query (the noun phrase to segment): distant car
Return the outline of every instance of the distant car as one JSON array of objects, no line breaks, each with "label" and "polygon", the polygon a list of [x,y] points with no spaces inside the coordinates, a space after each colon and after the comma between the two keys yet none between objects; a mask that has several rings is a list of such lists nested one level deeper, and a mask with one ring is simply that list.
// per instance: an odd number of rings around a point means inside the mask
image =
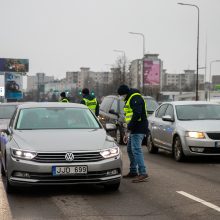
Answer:
[{"label": "distant car", "polygon": [[[125,133],[125,129],[123,125],[124,121],[124,110],[123,112],[124,105],[124,101],[118,96],[114,95],[110,95],[105,97],[104,98],[100,105],[100,111],[99,118],[101,123],[105,126],[106,123],[111,123],[116,124],[117,128],[117,130],[115,131],[111,131],[109,134],[115,138],[118,144],[125,144],[123,140],[124,135]],[[148,116],[151,115],[158,106],[158,104],[155,100],[155,99],[149,96],[143,96],[146,102],[147,106],[147,110]]]},{"label": "distant car", "polygon": [[[12,116],[13,115],[18,104],[19,103],[1,103],[0,106],[0,132],[7,128],[7,127]],[[0,145],[0,150],[1,148],[1,143]]]},{"label": "distant car", "polygon": [[110,124],[106,124],[106,130],[103,127],[91,111],[85,105],[70,103],[32,103],[19,105],[15,112],[7,130],[2,133],[5,141],[2,141],[1,158],[1,171],[6,183],[6,189],[9,193],[14,186],[37,185],[94,184],[101,184],[108,190],[117,190],[120,185],[122,169],[122,161],[121,152],[114,139],[106,134],[107,130],[115,129],[115,125]]},{"label": "distant car", "polygon": [[172,102],[163,103],[149,118],[149,124],[150,134],[148,138],[148,144],[147,146],[150,153],[157,153],[159,148],[172,152],[174,157],[176,161],[182,161],[187,156],[199,156],[204,155],[209,156],[213,155],[220,156],[220,106],[219,104],[202,101],[176,101]]}]

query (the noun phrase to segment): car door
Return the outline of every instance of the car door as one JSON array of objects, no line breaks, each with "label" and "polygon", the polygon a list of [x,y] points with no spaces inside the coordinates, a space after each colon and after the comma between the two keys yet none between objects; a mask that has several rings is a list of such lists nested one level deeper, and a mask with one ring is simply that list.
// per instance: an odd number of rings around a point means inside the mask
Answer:
[{"label": "car door", "polygon": [[[164,147],[169,150],[172,150],[172,143],[173,133],[175,126],[175,121],[171,122],[172,121],[166,121],[162,120],[161,123],[160,131],[161,137],[161,143],[163,146]],[[165,115],[166,116],[170,116],[174,121],[174,112],[173,105],[169,104],[166,110]]]},{"label": "car door", "polygon": [[99,119],[103,126],[105,127],[106,123],[108,123],[110,119],[111,116],[110,115],[109,111],[111,107],[112,103],[114,99],[114,98],[110,96],[106,96],[103,100],[100,106],[100,108]]},{"label": "car door", "polygon": [[151,132],[152,138],[154,142],[156,145],[160,145],[160,147],[162,142],[161,137],[162,130],[161,132],[162,126],[162,116],[164,116],[167,108],[168,106],[168,104],[162,104],[159,108],[155,113],[155,115],[151,121],[150,120],[151,126],[150,124],[151,128]]}]

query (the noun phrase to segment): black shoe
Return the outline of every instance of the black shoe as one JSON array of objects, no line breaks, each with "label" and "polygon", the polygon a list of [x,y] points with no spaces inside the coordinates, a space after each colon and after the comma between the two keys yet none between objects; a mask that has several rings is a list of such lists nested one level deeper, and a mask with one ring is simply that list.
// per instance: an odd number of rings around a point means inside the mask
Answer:
[{"label": "black shoe", "polygon": [[123,175],[123,178],[134,178],[138,177],[138,174],[136,173],[130,173],[130,171],[127,175]]},{"label": "black shoe", "polygon": [[137,183],[147,181],[149,178],[148,174],[144,174],[146,175],[140,175],[133,180],[132,181],[133,183]]}]

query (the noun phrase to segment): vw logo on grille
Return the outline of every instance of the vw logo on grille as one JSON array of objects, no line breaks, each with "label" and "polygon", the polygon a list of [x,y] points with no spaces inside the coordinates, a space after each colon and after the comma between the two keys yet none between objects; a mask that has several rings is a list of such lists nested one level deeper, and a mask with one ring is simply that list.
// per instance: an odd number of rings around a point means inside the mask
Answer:
[{"label": "vw logo on grille", "polygon": [[68,161],[73,161],[74,159],[74,154],[70,152],[67,152],[65,156],[65,159]]}]

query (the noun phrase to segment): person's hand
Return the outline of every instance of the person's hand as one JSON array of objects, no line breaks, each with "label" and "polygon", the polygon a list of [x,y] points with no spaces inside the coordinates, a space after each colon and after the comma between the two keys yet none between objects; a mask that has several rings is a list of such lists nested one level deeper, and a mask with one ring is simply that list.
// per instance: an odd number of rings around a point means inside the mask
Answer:
[{"label": "person's hand", "polygon": [[129,137],[129,133],[126,132],[123,138],[123,141],[126,145],[128,143]]}]

